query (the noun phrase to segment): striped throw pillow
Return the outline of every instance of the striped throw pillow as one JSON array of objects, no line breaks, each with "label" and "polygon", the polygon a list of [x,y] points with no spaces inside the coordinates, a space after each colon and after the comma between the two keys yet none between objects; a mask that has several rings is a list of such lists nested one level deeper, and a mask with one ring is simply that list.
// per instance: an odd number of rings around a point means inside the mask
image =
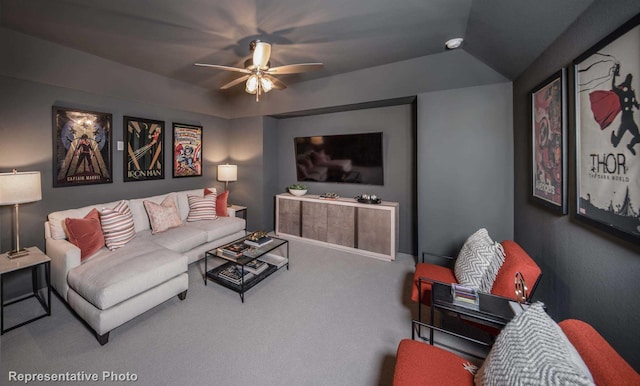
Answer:
[{"label": "striped throw pillow", "polygon": [[100,212],[100,220],[105,240],[106,245],[109,250],[114,250],[123,246],[134,238],[136,237],[132,214],[125,200],[121,200],[114,208],[103,208]]},{"label": "striped throw pillow", "polygon": [[205,197],[200,197],[187,194],[188,201],[189,205],[189,213],[187,219],[188,222],[200,221],[205,220],[213,220],[217,219],[216,210],[216,193],[212,193],[204,196]]}]

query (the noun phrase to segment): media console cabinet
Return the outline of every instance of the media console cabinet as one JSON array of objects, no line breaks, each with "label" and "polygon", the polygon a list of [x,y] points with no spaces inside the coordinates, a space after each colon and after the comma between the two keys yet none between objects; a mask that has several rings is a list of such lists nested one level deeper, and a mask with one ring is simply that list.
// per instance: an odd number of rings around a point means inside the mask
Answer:
[{"label": "media console cabinet", "polygon": [[399,225],[399,203],[383,201],[379,204],[366,204],[350,198],[322,199],[317,195],[294,196],[288,193],[276,194],[276,236],[305,240],[340,249],[351,251],[356,251],[361,254],[384,260],[396,260]]}]

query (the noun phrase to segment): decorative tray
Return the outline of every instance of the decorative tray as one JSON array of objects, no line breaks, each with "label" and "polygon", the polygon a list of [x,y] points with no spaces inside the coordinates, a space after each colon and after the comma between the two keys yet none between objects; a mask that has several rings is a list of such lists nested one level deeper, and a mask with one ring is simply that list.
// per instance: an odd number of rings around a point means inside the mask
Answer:
[{"label": "decorative tray", "polygon": [[337,193],[331,192],[326,192],[328,193],[324,193],[319,196],[320,199],[335,200],[339,198],[340,197]]},{"label": "decorative tray", "polygon": [[360,196],[355,197],[355,198],[359,203],[372,204],[379,204],[383,201],[379,198],[364,198]]}]

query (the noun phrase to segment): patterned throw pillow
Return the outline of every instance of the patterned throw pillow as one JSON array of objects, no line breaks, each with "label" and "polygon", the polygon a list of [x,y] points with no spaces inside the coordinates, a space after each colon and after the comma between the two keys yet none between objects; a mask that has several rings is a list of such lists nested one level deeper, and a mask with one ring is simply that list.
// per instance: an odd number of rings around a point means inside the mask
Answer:
[{"label": "patterned throw pillow", "polygon": [[83,218],[67,218],[64,220],[65,228],[69,241],[80,249],[81,253],[81,261],[87,257],[92,255],[99,250],[105,245],[105,240],[101,226],[100,219],[100,215],[97,209],[93,209]]},{"label": "patterned throw pillow", "polygon": [[217,219],[216,210],[216,193],[212,193],[201,197],[191,195],[187,195],[189,206],[189,213],[187,219],[188,222],[200,221],[205,220],[213,220]]},{"label": "patterned throw pillow", "polygon": [[454,272],[456,278],[460,284],[478,289],[481,292],[490,293],[499,269],[502,265],[504,261],[504,252],[501,245],[493,241],[490,237],[486,229],[481,228],[468,238],[460,251],[455,263]]},{"label": "patterned throw pillow", "polygon": [[118,203],[113,209],[105,208],[100,212],[100,220],[105,240],[106,245],[109,250],[114,250],[123,246],[134,238],[135,238],[135,229],[132,214],[125,200]]},{"label": "patterned throw pillow", "polygon": [[475,385],[594,385],[591,375],[579,355],[572,355],[575,350],[560,328],[545,312],[542,303],[537,302],[515,317],[501,332],[480,369],[475,376]]},{"label": "patterned throw pillow", "polygon": [[157,204],[151,201],[145,200],[143,204],[148,214],[152,230],[152,234],[163,232],[171,228],[177,227],[183,225],[175,202],[172,196],[170,195],[163,200],[161,204]]}]

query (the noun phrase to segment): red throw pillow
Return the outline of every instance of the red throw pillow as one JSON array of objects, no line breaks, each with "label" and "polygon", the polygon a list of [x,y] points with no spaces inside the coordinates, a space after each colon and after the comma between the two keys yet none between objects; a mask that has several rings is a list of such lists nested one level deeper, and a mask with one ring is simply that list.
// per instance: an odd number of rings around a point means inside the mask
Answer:
[{"label": "red throw pillow", "polygon": [[81,254],[81,260],[92,255],[105,245],[105,241],[102,230],[100,220],[100,215],[97,209],[93,208],[83,219],[73,218],[65,218],[65,225],[69,241],[73,244],[80,248]]},{"label": "red throw pillow", "polygon": [[229,193],[230,192],[226,191],[225,192],[217,195],[216,202],[216,212],[217,216],[224,217],[228,217],[229,215],[227,209],[227,201]]}]

